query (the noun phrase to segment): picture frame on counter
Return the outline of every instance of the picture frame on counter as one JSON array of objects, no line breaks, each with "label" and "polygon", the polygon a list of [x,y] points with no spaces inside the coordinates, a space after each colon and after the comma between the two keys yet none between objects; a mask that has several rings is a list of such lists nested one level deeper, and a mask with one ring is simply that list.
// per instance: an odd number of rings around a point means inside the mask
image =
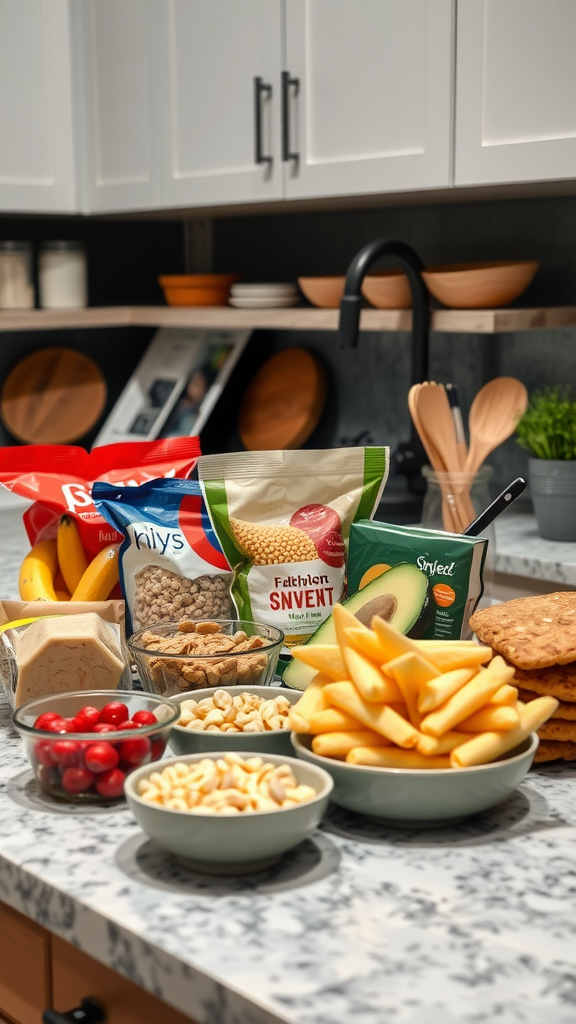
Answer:
[{"label": "picture frame on counter", "polygon": [[207,422],[220,397],[252,334],[252,330],[219,330],[162,328],[157,331],[96,438],[94,447],[117,442],[154,439],[199,434]]}]

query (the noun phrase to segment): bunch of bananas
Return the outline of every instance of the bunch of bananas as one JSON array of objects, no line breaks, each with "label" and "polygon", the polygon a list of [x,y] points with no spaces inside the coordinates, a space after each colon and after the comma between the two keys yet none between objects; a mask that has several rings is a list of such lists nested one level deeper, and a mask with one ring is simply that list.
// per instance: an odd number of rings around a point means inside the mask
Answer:
[{"label": "bunch of bananas", "polygon": [[87,558],[74,520],[66,514],[60,518],[56,539],[39,541],[25,557],[20,568],[19,587],[21,599],[28,601],[42,600],[49,601],[98,601],[107,599],[119,579],[118,562],[119,543],[108,545],[89,562]]}]

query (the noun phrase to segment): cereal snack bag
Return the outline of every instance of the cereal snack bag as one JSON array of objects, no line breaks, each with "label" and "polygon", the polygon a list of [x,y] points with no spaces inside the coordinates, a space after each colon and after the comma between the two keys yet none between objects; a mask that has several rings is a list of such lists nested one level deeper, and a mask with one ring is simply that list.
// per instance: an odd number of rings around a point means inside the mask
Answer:
[{"label": "cereal snack bag", "polygon": [[120,487],[96,482],[91,493],[99,513],[125,537],[119,551],[120,581],[126,604],[127,625],[130,632],[159,623],[179,620],[183,618],[200,619],[230,618],[232,613],[230,593],[231,573],[229,564],[214,533],[202,498],[199,484],[195,481],[172,479],[157,479],[138,487]]},{"label": "cereal snack bag", "polygon": [[351,523],[360,518],[371,518],[377,506],[388,474],[389,449],[381,447],[343,449],[246,452],[205,456],[198,461],[199,475],[214,528],[234,572],[232,594],[240,619],[275,626],[285,633],[287,647],[304,642],[330,614],[345,590],[347,545]]}]

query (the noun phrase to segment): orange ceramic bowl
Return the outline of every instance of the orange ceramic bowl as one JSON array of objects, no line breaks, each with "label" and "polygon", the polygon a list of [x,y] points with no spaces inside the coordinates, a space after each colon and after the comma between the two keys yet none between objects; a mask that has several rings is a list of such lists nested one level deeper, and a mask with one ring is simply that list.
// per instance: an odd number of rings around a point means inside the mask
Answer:
[{"label": "orange ceramic bowl", "polygon": [[402,272],[391,270],[367,275],[364,280],[361,288],[363,296],[372,306],[382,309],[403,309],[412,307],[412,296],[407,276]]},{"label": "orange ceramic bowl", "polygon": [[239,275],[233,274],[191,274],[189,275],[179,275],[161,276],[158,280],[163,289],[167,304],[173,306],[223,306],[227,304],[231,285],[240,280]]},{"label": "orange ceramic bowl", "polygon": [[345,281],[345,275],[341,276],[307,277],[298,278],[298,285],[305,296],[313,305],[323,308],[338,308],[344,293]]},{"label": "orange ceramic bowl", "polygon": [[540,263],[532,261],[521,262],[499,262],[442,266],[429,268],[422,272],[422,277],[430,293],[447,307],[452,308],[474,309],[503,307],[514,301],[530,284],[538,269]]}]

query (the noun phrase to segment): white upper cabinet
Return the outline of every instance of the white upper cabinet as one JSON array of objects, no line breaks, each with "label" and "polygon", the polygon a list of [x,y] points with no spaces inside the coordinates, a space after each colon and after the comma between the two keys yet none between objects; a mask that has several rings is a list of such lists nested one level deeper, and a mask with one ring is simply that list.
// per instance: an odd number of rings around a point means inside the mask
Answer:
[{"label": "white upper cabinet", "polygon": [[456,136],[455,184],[466,185],[571,178],[576,177],[576,0],[459,0],[457,25]]},{"label": "white upper cabinet", "polygon": [[192,206],[276,199],[283,197],[280,151],[281,0],[158,0],[159,110],[162,202],[164,206]]},{"label": "white upper cabinet", "polygon": [[73,212],[76,208],[70,33],[68,0],[0,0],[0,211]]},{"label": "white upper cabinet", "polygon": [[76,97],[79,206],[82,212],[100,212],[154,208],[160,205],[158,146],[155,122],[156,85],[154,62],[154,26],[152,0],[73,0]]},{"label": "white upper cabinet", "polygon": [[289,76],[287,84],[287,122],[285,193],[287,197],[325,196],[442,187],[451,185],[454,39],[454,0],[286,0],[285,70]]}]

